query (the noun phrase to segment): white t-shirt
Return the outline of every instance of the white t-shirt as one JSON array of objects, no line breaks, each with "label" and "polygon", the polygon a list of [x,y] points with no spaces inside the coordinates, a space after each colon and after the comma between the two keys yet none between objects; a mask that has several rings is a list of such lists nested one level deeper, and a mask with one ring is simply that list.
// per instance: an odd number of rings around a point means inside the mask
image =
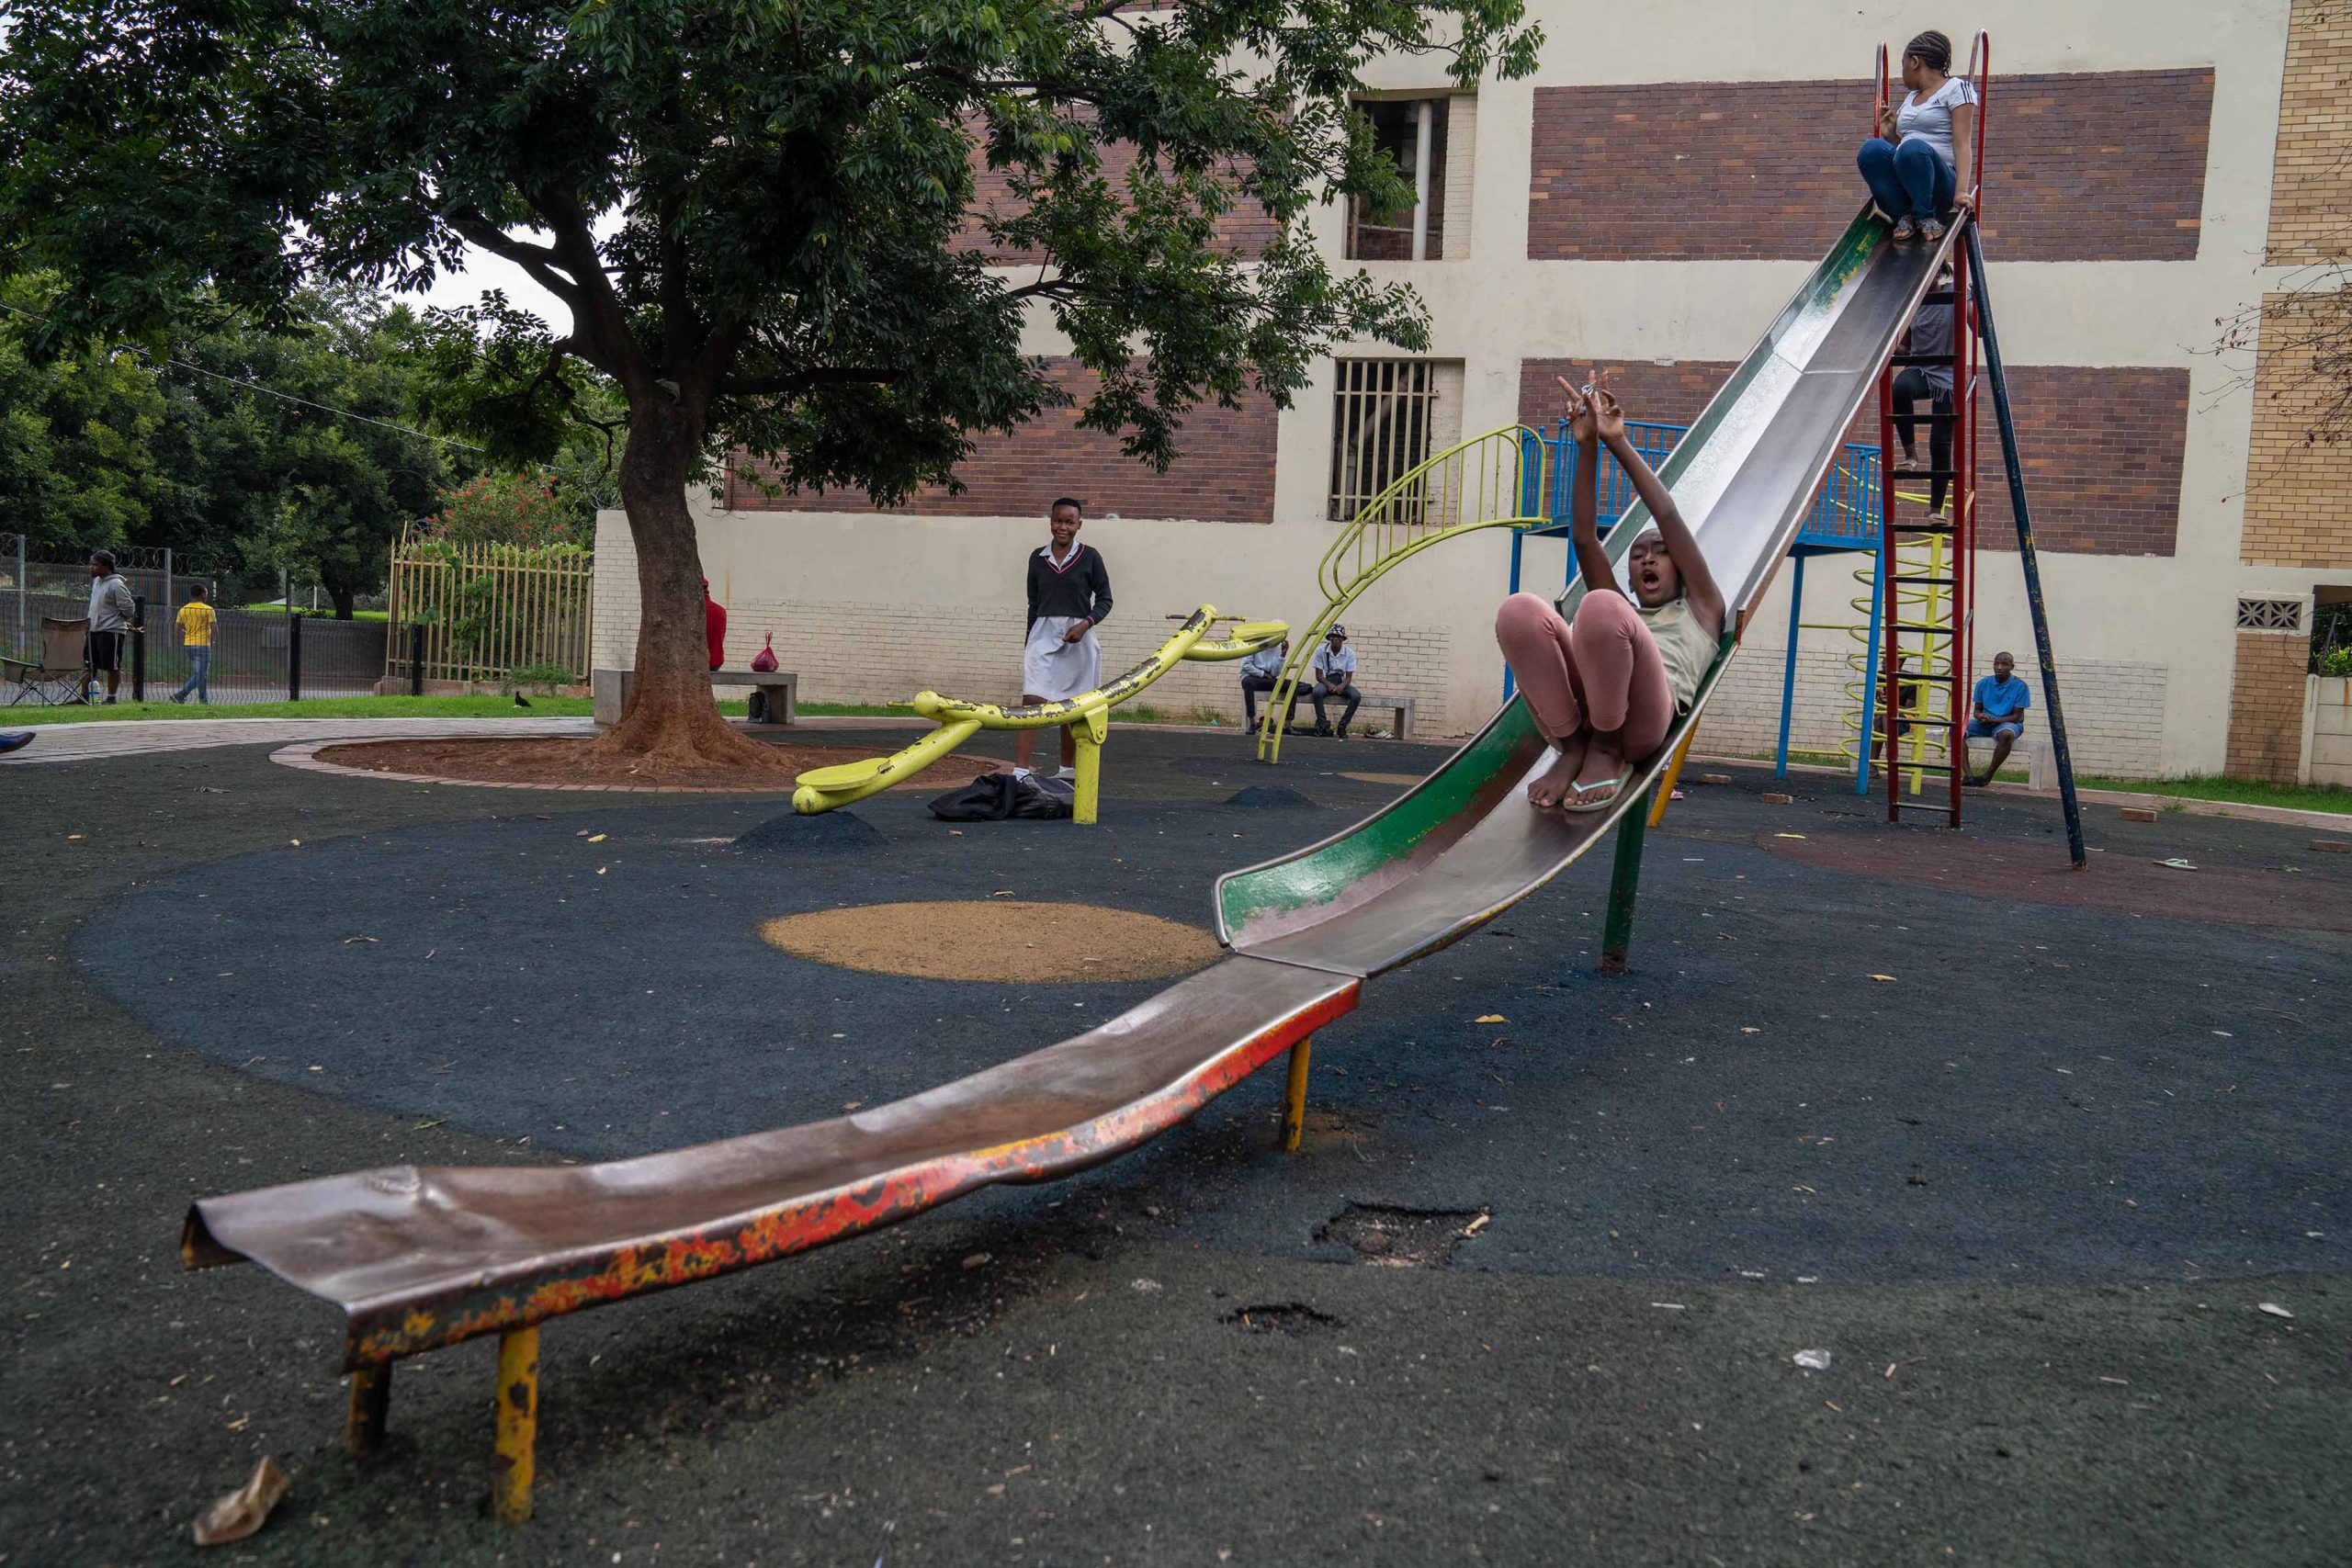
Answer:
[{"label": "white t-shirt", "polygon": [[1978,103],[1978,95],[1971,84],[1963,78],[1951,77],[1923,100],[1908,94],[1897,111],[1898,139],[1906,141],[1916,137],[1927,141],[1947,164],[1956,166],[1953,136],[1953,111],[1959,105]]},{"label": "white t-shirt", "polygon": [[1357,660],[1352,649],[1344,645],[1335,653],[1327,642],[1318,648],[1311,661],[1311,671],[1317,680],[1332,685],[1345,685],[1357,668]]}]

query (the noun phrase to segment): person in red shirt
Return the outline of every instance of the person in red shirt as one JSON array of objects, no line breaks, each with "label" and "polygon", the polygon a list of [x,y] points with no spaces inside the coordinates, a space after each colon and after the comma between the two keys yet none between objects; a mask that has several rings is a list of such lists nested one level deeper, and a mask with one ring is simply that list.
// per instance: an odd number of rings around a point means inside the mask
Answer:
[{"label": "person in red shirt", "polygon": [[725,608],[710,598],[708,582],[706,578],[702,583],[705,598],[705,619],[709,669],[718,670],[723,666],[726,615]]}]

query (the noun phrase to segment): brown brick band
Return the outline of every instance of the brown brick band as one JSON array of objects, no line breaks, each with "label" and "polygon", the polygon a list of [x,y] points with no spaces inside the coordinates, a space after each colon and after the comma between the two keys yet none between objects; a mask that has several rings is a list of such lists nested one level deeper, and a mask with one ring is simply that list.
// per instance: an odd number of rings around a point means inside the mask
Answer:
[{"label": "brown brick band", "polygon": [[[957,495],[940,486],[926,487],[897,512],[916,515],[1042,515],[1054,496],[1079,496],[1095,516],[1113,512],[1130,517],[1197,519],[1263,524],[1272,519],[1277,416],[1271,400],[1251,394],[1238,411],[1204,404],[1189,415],[1180,441],[1184,454],[1164,476],[1121,452],[1117,439],[1078,427],[1079,407],[1047,410],[1010,435],[983,435],[957,475],[967,488]],[[876,510],[860,491],[805,492],[771,497],[740,477],[740,457],[728,481],[727,505],[745,511],[869,512]],[[1051,361],[1054,380],[1082,405],[1096,389],[1096,378],[1073,359]]]},{"label": "brown brick band", "polygon": [[[2188,372],[2174,367],[2012,367],[2008,378],[2039,548],[2070,553],[2169,556],[2175,551],[2188,410]],[[1611,384],[1634,418],[1680,424],[1693,421],[1734,367],[1724,362],[1688,361],[1667,367],[1640,362],[1612,367]],[[1980,402],[1978,537],[1981,547],[1998,549],[2014,547],[2014,525],[1987,389]],[[1589,360],[1524,360],[1521,367],[1520,419],[1548,434],[1555,433],[1560,404],[1555,374],[1580,383],[1593,372]],[[1867,406],[1848,432],[1847,440],[1874,446],[1880,441],[1875,408]]]},{"label": "brown brick band", "polygon": [[[1865,197],[1853,155],[1871,130],[1871,85],[1857,80],[1715,84],[1679,83],[1539,88],[1535,94],[1528,255],[1534,259],[1638,260],[1815,259]],[[1996,259],[2046,261],[2187,260],[2197,254],[2213,84],[2211,68],[1993,78],[1986,127],[1985,242]]]}]

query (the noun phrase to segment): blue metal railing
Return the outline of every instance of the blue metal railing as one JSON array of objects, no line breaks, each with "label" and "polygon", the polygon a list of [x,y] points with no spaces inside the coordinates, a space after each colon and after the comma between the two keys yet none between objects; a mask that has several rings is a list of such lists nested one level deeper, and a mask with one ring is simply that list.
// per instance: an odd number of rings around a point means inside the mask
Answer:
[{"label": "blue metal railing", "polygon": [[[1795,542],[1799,547],[1829,549],[1876,549],[1881,455],[1877,446],[1849,443],[1817,492]],[[1525,434],[1521,440],[1530,460],[1543,448],[1541,464],[1531,460],[1521,466],[1526,479],[1521,504],[1529,515],[1549,516],[1553,527],[1569,526],[1577,447],[1563,419],[1555,435]],[[1597,479],[1598,527],[1605,532],[1634,504],[1636,498],[1630,478],[1614,458],[1603,454]],[[1654,468],[1661,465],[1690,427],[1683,425],[1628,420],[1627,431],[1633,446]],[[1549,495],[1536,493],[1548,485]]]}]

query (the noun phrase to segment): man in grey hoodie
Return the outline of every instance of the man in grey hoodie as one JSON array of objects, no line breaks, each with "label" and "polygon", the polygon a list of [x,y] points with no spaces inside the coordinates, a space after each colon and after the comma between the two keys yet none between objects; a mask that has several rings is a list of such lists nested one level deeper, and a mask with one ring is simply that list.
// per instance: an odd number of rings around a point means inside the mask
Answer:
[{"label": "man in grey hoodie", "polygon": [[129,633],[141,628],[136,626],[137,603],[110,553],[100,551],[93,554],[90,564],[92,584],[88,604],[88,659],[93,676],[101,670],[106,673],[107,705],[115,705]]}]

